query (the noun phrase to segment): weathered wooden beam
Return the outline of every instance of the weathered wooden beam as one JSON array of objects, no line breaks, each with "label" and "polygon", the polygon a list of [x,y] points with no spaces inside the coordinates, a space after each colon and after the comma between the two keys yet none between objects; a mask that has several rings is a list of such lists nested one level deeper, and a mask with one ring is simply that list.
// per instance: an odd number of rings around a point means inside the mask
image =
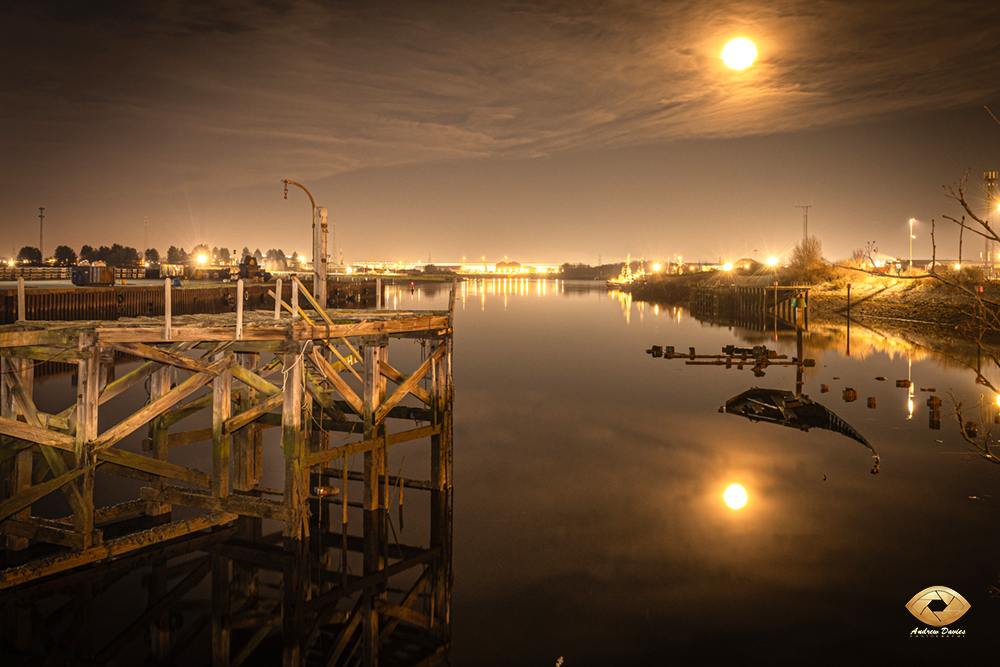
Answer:
[{"label": "weathered wooden beam", "polygon": [[[381,364],[381,372],[385,377],[398,385],[400,385],[410,377],[403,374],[387,363]],[[431,397],[430,393],[418,385],[414,385],[410,391],[413,395],[427,405],[431,405]]]},{"label": "weathered wooden beam", "polygon": [[403,432],[387,435],[383,437],[371,438],[329,449],[311,453],[305,455],[303,465],[307,467],[326,464],[330,461],[360,453],[368,452],[381,447],[384,443],[390,446],[439,434],[441,427],[432,425]]},{"label": "weathered wooden beam", "polygon": [[446,349],[446,343],[437,347],[431,355],[422,363],[420,367],[401,384],[397,387],[396,391],[379,406],[375,415],[375,424],[384,421],[389,411],[394,407],[408,394],[416,387],[419,381],[425,376],[432,366],[443,354]]},{"label": "weathered wooden beam", "polygon": [[212,512],[201,516],[180,520],[111,540],[105,541],[102,545],[81,551],[62,553],[33,561],[23,566],[0,571],[0,590],[21,584],[82,565],[115,557],[138,549],[157,544],[214,526],[230,522],[236,518],[236,514],[224,512]]},{"label": "weathered wooden beam", "polygon": [[212,427],[205,427],[205,428],[189,430],[184,432],[170,433],[167,439],[167,443],[168,447],[173,447],[211,440],[213,433]]},{"label": "weathered wooden beam", "polygon": [[347,403],[351,406],[355,413],[360,415],[363,411],[363,402],[361,399],[339,375],[339,374],[323,356],[315,348],[309,352],[309,357],[315,367],[324,377],[341,395]]},{"label": "weathered wooden beam", "polygon": [[254,372],[239,365],[234,365],[231,370],[234,377],[241,382],[266,396],[271,397],[276,395],[281,391],[278,387],[264,379]]},{"label": "weathered wooden beam", "polygon": [[44,542],[77,549],[84,549],[87,545],[83,534],[77,533],[71,528],[48,525],[43,524],[38,517],[32,517],[27,521],[21,521],[13,518],[9,518],[0,523],[0,532],[12,536]]},{"label": "weathered wooden beam", "polygon": [[282,406],[284,399],[283,391],[257,404],[236,416],[229,418],[224,425],[224,433],[231,434],[253,422],[262,415]]},{"label": "weathered wooden beam", "polygon": [[305,386],[306,391],[317,401],[324,413],[334,420],[343,422],[347,420],[346,415],[336,406],[336,402],[330,398],[330,397],[318,384],[306,379]]},{"label": "weathered wooden beam", "polygon": [[79,355],[78,350],[74,347],[36,346],[24,346],[20,347],[4,347],[0,348],[0,356],[26,359],[30,359],[35,361],[68,362],[75,362],[79,360]]},{"label": "weathered wooden beam", "polygon": [[3,417],[0,417],[0,433],[14,438],[71,452],[75,452],[75,438],[67,435]]},{"label": "weathered wooden beam", "polygon": [[432,623],[430,617],[404,606],[394,604],[380,599],[375,601],[375,607],[379,612],[395,618],[421,627],[428,628],[432,627]]},{"label": "weathered wooden beam", "polygon": [[239,494],[232,494],[224,498],[212,497],[209,492],[200,492],[196,490],[169,486],[162,493],[147,486],[141,489],[140,494],[143,499],[154,501],[220,511],[255,517],[286,521],[290,515],[285,503]]},{"label": "weathered wooden beam", "polygon": [[203,472],[153,458],[114,448],[110,448],[98,453],[97,459],[165,478],[177,480],[205,488],[211,488],[212,478]]},{"label": "weathered wooden beam", "polygon": [[[435,490],[434,483],[428,480],[419,480],[401,477],[393,475],[389,475],[385,480],[392,487],[400,484],[405,487],[423,490]],[[332,468],[321,468],[318,473],[326,477],[334,477],[338,478],[342,476],[342,471]],[[363,481],[363,474],[358,471],[348,471],[348,479],[352,481]]]},{"label": "weathered wooden beam", "polygon": [[0,521],[29,506],[54,491],[73,481],[85,472],[84,468],[79,468],[39,484],[32,486],[28,489],[12,497],[0,502]]},{"label": "weathered wooden beam", "polygon": [[197,373],[207,372],[211,373],[210,367],[204,362],[171,352],[158,349],[143,343],[111,343],[110,347],[124,353]]},{"label": "weathered wooden beam", "polygon": [[109,429],[94,442],[94,447],[98,452],[113,445],[152,419],[162,414],[182,400],[213,380],[214,375],[227,369],[234,362],[231,355],[211,365],[212,372],[200,373],[192,376],[162,397],[152,402],[117,425]]}]

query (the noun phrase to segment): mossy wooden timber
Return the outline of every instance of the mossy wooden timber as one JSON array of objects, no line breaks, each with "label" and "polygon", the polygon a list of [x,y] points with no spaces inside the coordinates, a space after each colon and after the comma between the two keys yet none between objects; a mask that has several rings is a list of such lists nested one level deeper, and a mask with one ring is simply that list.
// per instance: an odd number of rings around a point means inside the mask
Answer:
[{"label": "mossy wooden timber", "polygon": [[[452,425],[452,297],[451,310],[414,312],[324,310],[284,306],[297,317],[265,311],[212,315],[151,318],[77,322],[25,322],[0,328],[0,532],[7,569],[0,571],[0,597],[40,585],[43,579],[82,566],[159,550],[215,526],[237,536],[214,549],[210,566],[213,592],[213,665],[241,662],[272,630],[280,636],[284,666],[301,665],[319,650],[323,664],[338,664],[360,654],[363,664],[373,665],[401,621],[433,632],[439,652],[450,644]],[[389,490],[404,487],[430,493],[429,546],[389,549]],[[75,401],[54,415],[39,411],[33,399],[35,365],[51,359],[77,364],[78,385]],[[283,576],[280,600],[265,613],[252,642],[236,647],[231,640],[237,606],[260,594],[257,582],[260,570],[277,567]],[[387,474],[388,449],[422,443],[430,447],[428,479],[408,479]],[[117,476],[144,481],[137,499],[110,507],[94,507],[95,488]],[[280,427],[283,488],[263,488],[264,428]],[[387,358],[392,339],[417,337],[427,344],[426,358],[409,373],[391,366]],[[100,407],[113,398],[138,391],[145,405],[116,423],[98,426]],[[151,607],[143,626],[152,632],[154,649],[166,660],[173,639],[158,607]],[[34,516],[31,506],[51,494],[64,494],[72,512],[67,517]],[[129,354],[143,362],[132,371],[110,381],[106,362],[112,350]],[[419,567],[418,582],[404,598],[391,598],[389,580]],[[210,469],[191,468],[174,448],[183,444],[183,453],[199,447],[212,454]],[[203,411],[211,416],[211,428],[177,430],[181,419]],[[363,509],[363,536],[347,535],[347,506]],[[349,574],[347,550],[363,552],[362,574]],[[339,640],[317,647],[318,636],[333,623]],[[347,475],[347,457],[362,454],[364,471]],[[330,530],[336,505],[343,509],[343,537]],[[263,520],[280,521],[281,534],[263,538]],[[5,630],[31,620],[13,612],[3,617]],[[343,558],[315,557],[314,547],[343,550]],[[136,433],[143,433],[141,453],[122,447]],[[428,614],[413,609],[418,598],[430,600]],[[183,519],[171,520],[174,506],[190,508]],[[122,533],[125,518],[145,529]],[[315,584],[307,575],[318,567],[326,572]],[[354,605],[349,613],[336,606],[344,599]]]}]

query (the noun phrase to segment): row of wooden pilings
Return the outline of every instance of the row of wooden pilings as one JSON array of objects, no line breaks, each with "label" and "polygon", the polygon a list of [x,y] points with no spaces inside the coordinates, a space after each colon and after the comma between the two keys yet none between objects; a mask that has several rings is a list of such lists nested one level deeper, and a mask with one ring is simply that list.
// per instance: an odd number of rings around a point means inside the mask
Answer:
[{"label": "row of wooden pilings", "polygon": [[721,324],[739,326],[759,331],[777,328],[796,329],[801,321],[802,328],[808,328],[808,287],[794,286],[763,286],[729,285],[725,286],[699,286],[691,290],[690,306],[693,317]]}]

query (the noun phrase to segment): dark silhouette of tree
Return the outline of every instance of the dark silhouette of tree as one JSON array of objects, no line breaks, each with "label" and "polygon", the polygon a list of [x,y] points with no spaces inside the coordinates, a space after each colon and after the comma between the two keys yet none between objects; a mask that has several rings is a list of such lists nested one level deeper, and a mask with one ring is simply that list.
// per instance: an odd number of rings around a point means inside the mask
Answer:
[{"label": "dark silhouette of tree", "polygon": [[167,255],[167,262],[171,264],[177,264],[184,263],[187,257],[187,255],[183,248],[178,248],[172,245],[168,248]]},{"label": "dark silhouette of tree", "polygon": [[252,254],[249,249],[248,247],[244,246],[241,253],[240,258],[241,260],[247,256]]},{"label": "dark silhouette of tree", "polygon": [[98,253],[96,249],[89,245],[84,244],[81,248],[80,253],[80,259],[85,260],[91,262],[98,260]]},{"label": "dark silhouette of tree", "polygon": [[39,266],[42,262],[42,254],[39,249],[31,246],[22,247],[17,256],[17,261]]},{"label": "dark silhouette of tree", "polygon": [[145,250],[144,256],[146,260],[152,264],[158,264],[160,261],[160,255],[158,251],[154,248],[150,248]]},{"label": "dark silhouette of tree", "polygon": [[230,252],[228,248],[223,247],[219,249],[218,254],[218,258],[221,263],[228,264],[231,260],[231,256]]},{"label": "dark silhouette of tree", "polygon": [[77,261],[77,254],[70,246],[61,245],[56,247],[54,255],[57,263],[61,266],[75,265]]}]

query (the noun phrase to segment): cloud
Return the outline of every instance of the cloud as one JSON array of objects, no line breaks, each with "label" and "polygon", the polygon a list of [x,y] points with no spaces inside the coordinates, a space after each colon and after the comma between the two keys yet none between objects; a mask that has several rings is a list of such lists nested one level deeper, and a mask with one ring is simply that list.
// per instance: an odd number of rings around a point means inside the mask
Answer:
[{"label": "cloud", "polygon": [[[989,73],[997,66],[997,29],[987,6],[971,3],[909,3],[805,2],[789,0],[781,3],[515,2],[501,6],[446,2],[394,3],[365,6],[302,2],[193,6],[175,3],[97,3],[84,12],[74,3],[28,4],[23,18],[15,19],[16,6],[4,11],[5,63],[3,122],[13,130],[3,147],[28,161],[40,142],[55,140],[70,154],[126,154],[123,163],[148,160],[164,166],[161,181],[167,189],[206,181],[228,186],[273,180],[275,173],[319,177],[359,168],[477,157],[536,157],[576,150],[694,138],[759,135],[879,119],[920,109],[954,107],[982,102],[998,90]],[[759,62],[741,74],[727,70],[717,56],[726,40],[740,34],[757,41]]]}]

